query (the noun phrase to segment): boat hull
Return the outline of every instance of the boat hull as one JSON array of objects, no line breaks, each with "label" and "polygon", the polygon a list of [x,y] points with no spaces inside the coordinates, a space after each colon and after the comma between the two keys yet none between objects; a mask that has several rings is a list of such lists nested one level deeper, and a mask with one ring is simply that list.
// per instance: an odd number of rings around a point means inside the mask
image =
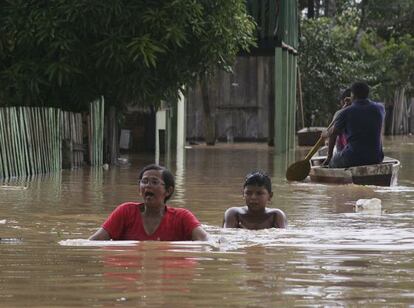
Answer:
[{"label": "boat hull", "polygon": [[309,174],[311,182],[339,184],[350,184],[365,185],[388,186],[392,186],[397,185],[398,173],[400,167],[400,163],[398,160],[386,157],[381,164],[368,165],[345,168],[328,168],[320,165],[324,158],[319,156],[311,159],[312,166]]}]

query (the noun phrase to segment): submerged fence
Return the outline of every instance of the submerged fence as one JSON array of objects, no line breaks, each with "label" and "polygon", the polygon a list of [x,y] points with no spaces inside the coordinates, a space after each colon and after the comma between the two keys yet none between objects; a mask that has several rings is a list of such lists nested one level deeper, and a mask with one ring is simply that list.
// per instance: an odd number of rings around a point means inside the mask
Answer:
[{"label": "submerged fence", "polygon": [[24,176],[55,171],[61,169],[61,132],[60,123],[61,111],[54,108],[26,107],[9,107],[7,108],[0,108],[0,178],[7,178],[15,176]]},{"label": "submerged fence", "polygon": [[[84,161],[83,127],[81,114],[63,111],[55,108],[35,107],[5,107],[0,109],[0,179],[27,176],[58,171],[62,169],[62,145],[64,140],[69,146],[69,168],[80,167]],[[92,166],[103,165],[103,148],[104,106],[103,99],[90,104],[90,108],[89,137],[89,149]]]},{"label": "submerged fence", "polygon": [[[84,161],[83,133],[83,129],[82,116],[80,113],[75,113],[66,111],[62,111],[62,137],[64,144],[63,148],[67,150],[70,153],[67,153],[67,164],[69,164],[71,168],[81,167]],[[65,154],[63,158],[65,165]]]},{"label": "submerged fence", "polygon": [[104,112],[105,110],[104,105],[104,101],[103,96],[102,98],[90,104],[89,110],[90,116],[88,125],[89,129],[89,134],[88,132],[89,140],[89,155],[91,166],[98,166],[102,165],[103,161],[104,133]]},{"label": "submerged fence", "polygon": [[88,132],[89,140],[89,152],[90,162],[91,166],[98,166],[103,164],[104,130],[104,101],[103,96],[102,98],[90,104],[90,116],[88,125],[89,129],[89,134]]}]

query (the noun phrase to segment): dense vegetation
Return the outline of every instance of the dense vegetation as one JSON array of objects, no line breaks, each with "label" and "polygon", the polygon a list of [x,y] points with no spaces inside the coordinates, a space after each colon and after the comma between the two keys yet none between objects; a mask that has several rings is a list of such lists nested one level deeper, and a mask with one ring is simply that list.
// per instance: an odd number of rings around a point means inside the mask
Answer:
[{"label": "dense vegetation", "polygon": [[395,90],[405,88],[408,94],[413,93],[414,77],[414,0],[397,0],[393,1],[379,0],[328,0],[320,1],[310,0],[308,1],[299,1],[303,15],[301,19],[300,52],[299,63],[302,79],[306,125],[310,125],[311,114],[315,114],[315,125],[326,125],[334,111],[338,108],[338,97],[341,91],[358,79],[366,80],[372,88],[372,98],[392,105]]},{"label": "dense vegetation", "polygon": [[244,0],[213,1],[209,0],[128,1],[122,0],[102,1],[64,0],[38,1],[34,0],[0,1],[0,105],[54,106],[72,110],[83,110],[89,102],[103,95],[107,103],[121,107],[124,103],[157,104],[160,100],[176,96],[181,86],[192,82],[215,68],[229,68],[241,47],[246,50],[253,41],[254,21],[247,15]]},{"label": "dense vegetation", "polygon": [[[214,1],[208,0],[129,1],[121,0],[108,1],[58,0],[45,1],[31,0],[0,1],[0,105],[54,106],[72,110],[83,110],[88,103],[104,94],[106,103],[120,107],[127,103],[156,104],[161,100],[175,96],[182,85],[189,84],[217,68],[228,69],[241,49],[247,49],[253,42],[254,21],[246,15],[245,0]],[[306,124],[310,125],[311,114],[315,114],[315,125],[325,124],[336,109],[339,93],[357,79],[365,79],[371,84],[373,98],[385,102],[391,102],[396,90],[404,87],[408,93],[413,92],[414,52],[414,0],[298,0],[301,16],[299,62],[302,81]]]}]

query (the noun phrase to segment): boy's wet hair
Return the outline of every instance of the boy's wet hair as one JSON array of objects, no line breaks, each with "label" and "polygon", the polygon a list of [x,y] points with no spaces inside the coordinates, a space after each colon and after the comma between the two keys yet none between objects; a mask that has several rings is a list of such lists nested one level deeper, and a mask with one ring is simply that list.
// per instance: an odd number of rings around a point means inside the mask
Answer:
[{"label": "boy's wet hair", "polygon": [[272,191],[271,179],[270,178],[265,172],[261,171],[255,171],[250,173],[246,176],[245,181],[243,187],[244,188],[248,185],[264,187],[270,194]]},{"label": "boy's wet hair", "polygon": [[[166,167],[159,165],[155,164],[151,164],[146,166],[141,169],[138,175],[138,181],[142,180],[143,174],[147,171],[152,170],[156,170],[161,171],[162,180],[164,181],[165,185],[165,189],[167,189],[172,186],[174,190],[175,188],[175,180],[173,174]],[[166,202],[173,195],[171,194],[172,195],[167,196],[164,201]]]}]

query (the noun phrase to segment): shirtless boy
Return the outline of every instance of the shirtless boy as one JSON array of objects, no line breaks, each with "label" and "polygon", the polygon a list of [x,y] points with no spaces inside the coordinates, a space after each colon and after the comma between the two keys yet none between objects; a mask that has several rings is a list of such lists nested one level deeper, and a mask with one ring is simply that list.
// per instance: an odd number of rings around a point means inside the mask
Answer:
[{"label": "shirtless boy", "polygon": [[287,225],[286,215],[280,209],[272,208],[267,208],[266,205],[270,202],[273,195],[272,190],[270,177],[267,174],[260,172],[254,172],[247,175],[243,187],[243,195],[246,205],[241,207],[232,207],[226,210],[224,215],[223,228],[242,228],[255,230],[271,228],[285,228]]}]

